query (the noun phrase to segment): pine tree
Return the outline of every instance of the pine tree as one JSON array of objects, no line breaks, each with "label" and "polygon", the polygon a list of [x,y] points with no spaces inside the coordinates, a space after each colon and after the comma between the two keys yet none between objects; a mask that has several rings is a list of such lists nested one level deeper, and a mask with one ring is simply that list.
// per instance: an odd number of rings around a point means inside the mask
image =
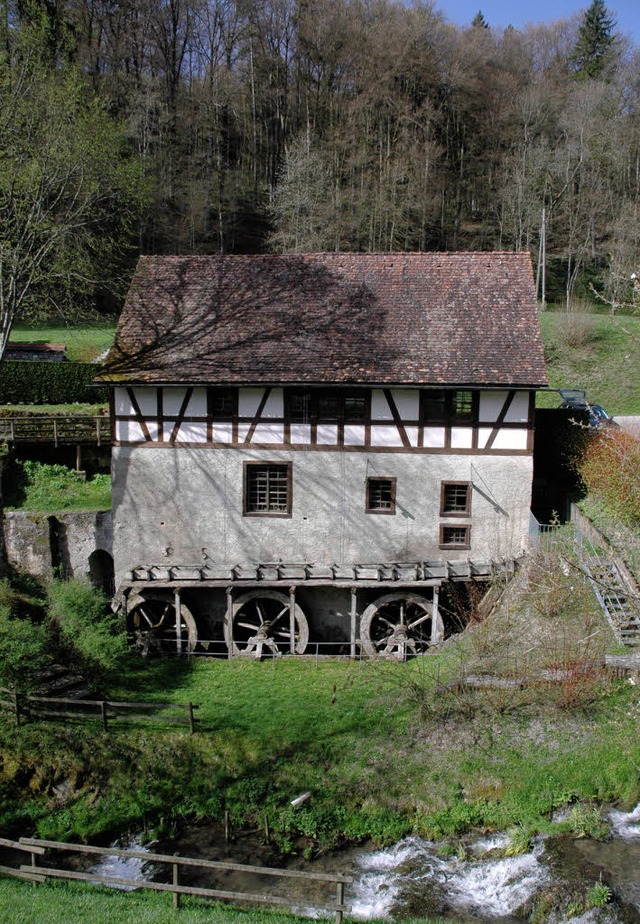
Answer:
[{"label": "pine tree", "polygon": [[615,27],[616,21],[607,8],[604,0],[593,0],[583,15],[583,19],[579,29],[578,38],[570,62],[578,79],[602,79],[606,74],[606,69],[612,58],[616,43]]}]

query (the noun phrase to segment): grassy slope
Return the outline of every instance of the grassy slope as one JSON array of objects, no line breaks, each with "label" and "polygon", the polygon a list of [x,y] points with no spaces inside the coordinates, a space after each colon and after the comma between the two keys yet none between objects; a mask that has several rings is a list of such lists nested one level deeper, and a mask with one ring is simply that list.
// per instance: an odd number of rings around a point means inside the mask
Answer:
[{"label": "grassy slope", "polygon": [[[560,311],[542,313],[540,317],[549,380],[551,388],[566,387],[578,387],[587,389],[587,399],[603,406],[612,415],[640,415],[640,318],[597,314],[572,316]],[[539,406],[559,406],[559,395],[539,396]]]},{"label": "grassy slope", "polygon": [[18,324],[14,326],[11,335],[11,341],[27,341],[40,340],[65,344],[67,358],[72,361],[81,362],[93,362],[109,348],[115,335],[115,325],[106,323],[98,326],[62,326],[40,325],[31,326]]},{"label": "grassy slope", "polygon": [[[572,800],[633,802],[640,797],[640,742],[636,732],[640,706],[634,687],[586,674],[562,684],[533,683],[526,687],[463,693],[445,683],[463,669],[533,677],[540,665],[564,667],[615,647],[586,580],[543,558],[493,618],[452,640],[442,653],[408,663],[308,661],[300,659],[271,661],[134,661],[109,691],[112,699],[198,702],[199,731],[194,737],[142,727],[122,727],[107,737],[95,726],[26,725],[23,729],[0,729],[5,761],[0,777],[0,824],[22,831],[34,825],[42,837],[91,838],[110,830],[141,829],[143,817],[151,824],[196,817],[220,819],[228,809],[234,826],[262,826],[266,814],[281,850],[292,850],[299,833],[327,848],[348,839],[371,838],[387,843],[412,832],[435,838],[454,836],[474,826],[544,831],[553,808]],[[76,795],[54,804],[48,794],[65,779]],[[289,807],[292,799],[309,789],[313,798],[296,810]]]}]

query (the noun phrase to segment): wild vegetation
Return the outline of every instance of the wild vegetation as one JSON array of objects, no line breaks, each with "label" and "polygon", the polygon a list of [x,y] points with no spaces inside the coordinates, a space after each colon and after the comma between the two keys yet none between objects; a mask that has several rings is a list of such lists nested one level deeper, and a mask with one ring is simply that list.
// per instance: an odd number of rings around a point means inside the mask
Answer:
[{"label": "wild vegetation", "polygon": [[[116,8],[83,0],[19,3],[2,0],[0,20],[1,141],[0,154],[0,214],[9,233],[2,261],[4,307],[14,319],[29,307],[45,314],[79,309],[89,291],[99,306],[113,304],[108,295],[138,252],[163,253],[333,249],[348,250],[529,249],[539,270],[544,253],[546,296],[561,301],[596,290],[611,307],[634,306],[638,255],[639,55],[621,34],[603,0],[594,0],[583,15],[519,29],[496,29],[481,16],[463,28],[452,25],[434,4],[337,0],[329,4],[185,0],[156,4],[138,0]],[[57,190],[48,200],[39,193],[45,188]]]},{"label": "wild vegetation", "polygon": [[111,508],[111,477],[105,474],[95,474],[90,480],[86,480],[84,473],[78,473],[64,465],[50,464],[28,460],[14,460],[11,464],[10,475],[6,477],[6,483],[4,501],[5,509],[25,509],[40,513],[68,510],[102,510]]}]

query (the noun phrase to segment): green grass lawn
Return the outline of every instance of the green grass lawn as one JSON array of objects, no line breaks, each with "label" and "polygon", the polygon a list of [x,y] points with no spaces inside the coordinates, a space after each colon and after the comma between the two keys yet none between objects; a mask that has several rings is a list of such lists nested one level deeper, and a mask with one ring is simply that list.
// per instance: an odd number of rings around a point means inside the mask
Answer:
[{"label": "green grass lawn", "polygon": [[68,510],[108,510],[111,506],[111,477],[107,474],[97,474],[89,480],[64,465],[53,465],[27,460],[23,461],[15,460],[12,465],[10,476],[7,480],[4,497],[5,509],[23,509],[40,513]]},{"label": "green grass lawn", "polygon": [[[588,401],[602,405],[611,416],[640,414],[640,317],[614,316],[606,314],[568,314],[563,311],[541,313],[540,317],[549,381],[551,388],[572,387],[586,388]],[[547,396],[538,395],[538,406],[547,407],[559,406],[560,398],[556,394]]]},{"label": "green grass lawn", "polygon": [[115,333],[115,323],[104,323],[96,326],[82,325],[62,326],[17,324],[13,327],[10,340],[19,342],[39,340],[65,344],[67,359],[78,362],[94,362],[111,346]]}]

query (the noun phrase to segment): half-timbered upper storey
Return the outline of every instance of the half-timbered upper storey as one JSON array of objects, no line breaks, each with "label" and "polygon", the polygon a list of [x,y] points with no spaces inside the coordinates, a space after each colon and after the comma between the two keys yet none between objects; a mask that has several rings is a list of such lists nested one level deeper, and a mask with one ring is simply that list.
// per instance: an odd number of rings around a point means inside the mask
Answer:
[{"label": "half-timbered upper storey", "polygon": [[147,257],[140,260],[101,380],[114,384],[115,442],[123,444],[363,449],[442,451],[526,452],[531,450],[532,392],[546,381],[529,255],[506,253],[457,253],[453,254],[314,254],[279,256]]}]

